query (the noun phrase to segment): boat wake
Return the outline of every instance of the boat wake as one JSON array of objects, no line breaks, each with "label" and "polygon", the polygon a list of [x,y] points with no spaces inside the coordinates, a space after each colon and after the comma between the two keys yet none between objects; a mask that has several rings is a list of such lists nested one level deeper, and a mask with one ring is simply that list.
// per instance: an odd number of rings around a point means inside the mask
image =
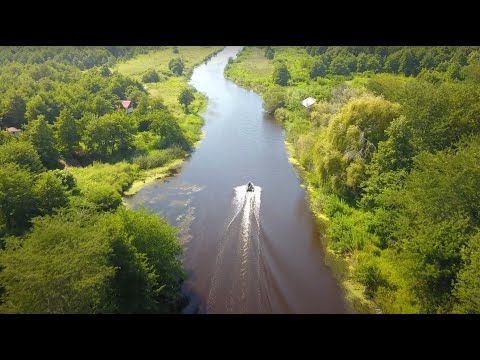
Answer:
[{"label": "boat wake", "polygon": [[[262,266],[262,234],[260,222],[261,187],[255,186],[253,191],[247,191],[247,185],[235,187],[231,208],[231,214],[225,228],[216,258],[214,275],[212,279],[207,304],[207,312],[224,312],[245,313],[248,308],[257,308],[251,302],[264,301],[261,288]],[[219,304],[217,298],[225,300]],[[234,260],[227,263],[225,259]]]}]

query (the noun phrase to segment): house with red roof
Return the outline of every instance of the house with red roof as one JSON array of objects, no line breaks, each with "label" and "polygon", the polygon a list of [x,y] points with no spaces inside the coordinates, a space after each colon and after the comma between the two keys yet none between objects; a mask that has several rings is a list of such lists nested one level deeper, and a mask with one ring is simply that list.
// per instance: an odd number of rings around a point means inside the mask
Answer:
[{"label": "house with red roof", "polygon": [[21,130],[14,127],[10,127],[6,128],[6,131],[12,135],[17,136],[20,134]]},{"label": "house with red roof", "polygon": [[133,112],[134,107],[134,103],[133,101],[123,100],[121,102],[122,107],[127,110],[127,113],[129,113]]}]

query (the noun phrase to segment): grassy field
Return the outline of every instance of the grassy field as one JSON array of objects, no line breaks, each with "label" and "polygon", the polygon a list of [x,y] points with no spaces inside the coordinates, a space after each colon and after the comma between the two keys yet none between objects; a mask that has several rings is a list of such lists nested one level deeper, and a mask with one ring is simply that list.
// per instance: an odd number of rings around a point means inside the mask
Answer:
[{"label": "grassy field", "polygon": [[270,82],[273,70],[273,62],[265,57],[265,49],[254,47],[247,47],[240,53],[235,62],[227,66],[225,74],[228,78],[233,79],[242,86],[252,88],[258,91],[259,90]]},{"label": "grassy field", "polygon": [[[175,116],[181,117],[185,115],[183,109],[178,101],[178,97],[183,88],[186,86],[186,79],[183,77],[174,77],[162,82],[156,83],[151,83],[147,84],[148,91],[151,96],[160,98]],[[201,112],[206,106],[207,100],[205,96],[198,92],[195,92],[195,101],[190,104],[190,111],[193,113]]]},{"label": "grassy field", "polygon": [[123,63],[119,63],[111,70],[117,70],[121,73],[140,81],[143,74],[150,69],[155,69],[160,75],[164,79],[173,75],[169,69],[168,66],[169,61],[174,58],[181,58],[185,65],[184,74],[188,74],[192,70],[194,66],[201,63],[210,54],[223,48],[219,46],[181,46],[177,47],[178,53],[173,52],[174,47],[168,46],[156,51],[140,55]]},{"label": "grassy field", "polygon": [[[201,63],[210,55],[222,49],[220,46],[181,46],[177,47],[179,53],[173,53],[174,47],[170,46],[149,53],[140,55],[125,62],[116,64],[113,70],[140,81],[144,73],[151,69],[155,69],[160,75],[161,81],[157,83],[150,83],[146,84],[147,90],[151,96],[158,97],[167,105],[174,115],[180,117],[184,116],[184,112],[177,99],[182,89],[187,85],[188,77],[195,66]],[[185,65],[183,76],[176,76],[168,69],[168,64],[172,58],[181,58]],[[196,91],[195,96],[196,100],[190,105],[190,111],[197,114],[206,108],[206,98],[201,94]]]}]

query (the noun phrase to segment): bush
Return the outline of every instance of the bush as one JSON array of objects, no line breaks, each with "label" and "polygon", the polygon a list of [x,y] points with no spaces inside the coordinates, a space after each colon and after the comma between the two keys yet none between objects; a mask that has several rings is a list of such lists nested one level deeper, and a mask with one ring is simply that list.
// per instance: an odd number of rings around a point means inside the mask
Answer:
[{"label": "bush", "polygon": [[268,90],[267,91],[264,96],[264,102],[263,106],[266,111],[271,114],[272,114],[279,108],[283,107],[285,104],[285,93],[282,88],[277,87],[273,87]]},{"label": "bush", "polygon": [[98,184],[94,187],[90,188],[85,192],[85,196],[87,200],[95,204],[97,209],[101,211],[106,211],[113,210],[119,207],[122,203],[122,199],[120,195],[113,186],[106,184]]},{"label": "bush", "polygon": [[160,81],[160,77],[158,73],[153,69],[149,69],[142,77],[142,81],[145,83],[161,82]]},{"label": "bush", "polygon": [[175,58],[169,61],[169,68],[175,75],[180,76],[183,74],[184,66],[184,65],[183,61],[179,58]]},{"label": "bush", "polygon": [[168,149],[160,150],[144,155],[136,156],[138,157],[133,158],[132,162],[138,165],[140,169],[148,169],[157,167],[161,167],[173,160],[179,158],[183,157],[186,153],[182,148],[178,147],[174,147]]},{"label": "bush", "polygon": [[68,189],[66,190],[71,190],[75,188],[76,186],[76,180],[72,173],[66,170],[61,170],[58,169],[50,171],[61,180],[63,186],[64,186]]},{"label": "bush", "polygon": [[265,56],[266,58],[271,60],[273,59],[275,54],[275,50],[272,48],[268,46],[265,51]]},{"label": "bush", "polygon": [[388,287],[388,281],[382,273],[380,269],[374,264],[370,263],[363,263],[357,268],[356,275],[356,279],[366,287],[365,292],[367,296],[373,297],[377,291],[380,286]]}]

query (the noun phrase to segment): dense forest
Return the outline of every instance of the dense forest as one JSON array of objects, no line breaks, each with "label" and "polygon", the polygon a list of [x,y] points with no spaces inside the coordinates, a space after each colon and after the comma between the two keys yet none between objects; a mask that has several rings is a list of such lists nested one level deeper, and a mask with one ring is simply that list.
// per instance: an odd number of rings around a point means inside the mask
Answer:
[{"label": "dense forest", "polygon": [[[291,152],[308,185],[312,209],[326,226],[329,253],[344,263],[347,270],[343,276],[343,283],[348,296],[360,311],[378,311],[389,313],[480,313],[480,191],[480,47],[310,47],[246,47],[237,58],[230,60],[225,72],[227,76],[244,86],[254,88],[263,96],[265,109],[284,125]],[[314,106],[303,106],[301,101],[309,97],[316,99]]]},{"label": "dense forest", "polygon": [[[217,49],[207,49],[193,57],[175,47],[5,47],[0,49],[0,197],[0,313],[164,313],[179,312],[185,300],[180,290],[184,277],[181,257],[182,249],[175,232],[164,220],[144,209],[133,211],[122,206],[122,196],[135,180],[143,181],[150,175],[157,177],[171,164],[181,162],[201,137],[202,120],[196,113],[205,106],[205,98],[186,84],[187,78],[179,69],[178,64],[188,63],[192,66]],[[172,104],[166,104],[162,94],[148,92],[148,84],[162,81],[154,69],[147,66],[140,71],[140,80],[121,73],[116,65],[141,56],[161,55],[171,63],[167,76],[176,81],[178,91]],[[134,104],[132,112],[123,104]]]}]

